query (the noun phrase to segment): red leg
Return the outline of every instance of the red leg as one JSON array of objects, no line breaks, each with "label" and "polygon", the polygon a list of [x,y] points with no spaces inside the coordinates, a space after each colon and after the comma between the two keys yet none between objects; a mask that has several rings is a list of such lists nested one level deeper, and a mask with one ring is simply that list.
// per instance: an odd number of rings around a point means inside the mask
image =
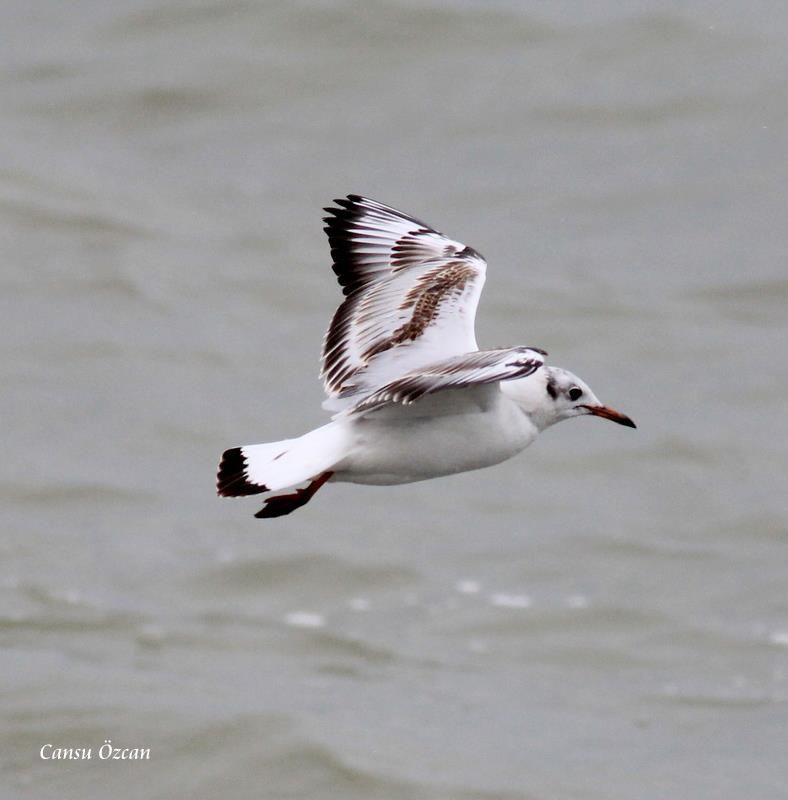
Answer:
[{"label": "red leg", "polygon": [[327,471],[312,481],[304,488],[288,494],[275,496],[267,500],[261,510],[255,514],[255,518],[271,518],[286,515],[306,504],[314,495],[333,475],[333,471]]}]

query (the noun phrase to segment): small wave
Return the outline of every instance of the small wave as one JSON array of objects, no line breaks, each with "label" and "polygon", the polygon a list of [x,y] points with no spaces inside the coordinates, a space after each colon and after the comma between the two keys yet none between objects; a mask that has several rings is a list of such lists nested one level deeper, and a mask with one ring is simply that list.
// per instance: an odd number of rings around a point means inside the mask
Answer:
[{"label": "small wave", "polygon": [[63,229],[83,233],[109,234],[115,237],[121,235],[129,237],[149,236],[151,232],[145,228],[92,210],[79,210],[53,207],[29,202],[0,200],[0,210],[9,215],[14,217],[17,222],[36,229],[45,228]]},{"label": "small wave", "polygon": [[35,485],[7,482],[0,485],[0,494],[9,502],[28,507],[33,507],[37,509],[67,505],[78,505],[103,503],[122,504],[148,502],[155,498],[153,494],[102,483],[71,483],[53,482]]},{"label": "small wave", "polygon": [[419,579],[417,571],[402,566],[376,565],[356,563],[326,555],[310,555],[276,559],[253,559],[236,562],[231,561],[211,568],[196,579],[202,584],[207,583],[236,592],[253,591],[257,592],[264,588],[270,589],[283,586],[308,588],[323,587],[332,593],[353,594],[369,589],[396,588],[412,585]]},{"label": "small wave", "polygon": [[325,617],[317,612],[305,611],[294,611],[286,613],[284,619],[286,624],[294,627],[309,628],[321,628],[325,626]]},{"label": "small wave", "polygon": [[771,644],[782,647],[788,647],[788,630],[775,630],[770,633],[769,640]]},{"label": "small wave", "polygon": [[500,593],[493,593],[489,598],[491,605],[502,608],[517,609],[525,609],[530,608],[533,604],[532,598],[524,594]]},{"label": "small wave", "polygon": [[267,789],[271,796],[293,796],[306,797],[315,796],[319,786],[321,795],[329,788],[329,795],[349,800],[366,800],[385,796],[388,800],[411,800],[416,797],[425,800],[526,800],[527,795],[518,793],[478,790],[457,786],[439,779],[439,783],[396,777],[379,768],[355,763],[340,752],[339,747],[307,740],[291,741],[289,747],[270,752],[264,765]]},{"label": "small wave", "polygon": [[176,31],[187,26],[211,25],[225,18],[235,18],[248,8],[248,3],[236,0],[235,2],[222,2],[193,5],[159,5],[153,8],[129,13],[121,19],[112,22],[105,30],[105,37],[127,38],[131,34],[160,35],[172,30]]},{"label": "small wave", "polygon": [[719,708],[750,708],[768,705],[781,700],[768,691],[751,683],[740,676],[732,677],[727,683],[719,684],[715,686],[680,686],[676,684],[666,684],[656,699],[663,702],[685,706]]}]

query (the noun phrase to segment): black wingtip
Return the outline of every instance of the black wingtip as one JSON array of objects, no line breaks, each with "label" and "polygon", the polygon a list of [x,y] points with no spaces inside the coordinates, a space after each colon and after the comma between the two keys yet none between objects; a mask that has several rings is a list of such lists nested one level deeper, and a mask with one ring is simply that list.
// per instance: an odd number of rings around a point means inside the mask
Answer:
[{"label": "black wingtip", "polygon": [[332,202],[341,208],[337,209],[332,207],[324,208],[323,211],[332,212],[346,210],[364,201],[364,198],[360,195],[352,193],[343,198],[334,198]]},{"label": "black wingtip", "polygon": [[247,465],[241,448],[231,448],[224,452],[221,459],[217,476],[217,495],[224,497],[232,497],[253,495],[269,491],[265,485],[253,483],[247,479],[246,470]]},{"label": "black wingtip", "polygon": [[350,192],[346,197],[333,199],[334,206],[325,207],[321,210],[333,216],[324,219],[325,223],[333,220],[335,216],[345,214],[366,201],[364,196]]}]

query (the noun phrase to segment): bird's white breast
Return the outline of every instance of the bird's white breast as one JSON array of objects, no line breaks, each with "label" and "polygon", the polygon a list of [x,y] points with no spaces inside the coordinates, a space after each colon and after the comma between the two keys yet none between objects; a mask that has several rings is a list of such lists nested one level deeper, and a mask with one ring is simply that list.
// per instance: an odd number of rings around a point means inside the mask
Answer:
[{"label": "bird's white breast", "polygon": [[536,438],[538,431],[516,403],[496,389],[492,401],[482,408],[464,405],[457,412],[432,417],[421,403],[381,415],[361,418],[348,423],[349,453],[336,468],[334,479],[338,481],[384,485],[413,482],[489,466],[508,459],[526,447]]}]

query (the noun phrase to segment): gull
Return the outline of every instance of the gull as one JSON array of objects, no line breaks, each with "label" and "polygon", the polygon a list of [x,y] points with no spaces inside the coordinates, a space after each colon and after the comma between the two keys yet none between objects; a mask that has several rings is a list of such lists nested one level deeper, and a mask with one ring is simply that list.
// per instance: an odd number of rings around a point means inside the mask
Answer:
[{"label": "gull", "polygon": [[334,269],[344,296],[324,337],[320,372],[327,398],[322,407],[334,413],[330,422],[297,438],[230,448],[222,454],[217,477],[217,493],[224,497],[268,494],[257,519],[283,516],[305,505],[327,481],[382,485],[410,483],[487,467],[507,460],[531,444],[542,430],[571,417],[592,415],[634,428],[631,418],[601,403],[586,383],[567,370],[545,364],[546,351],[527,346],[479,350],[474,333],[475,316],[486,275],[486,261],[475,249],[449,238],[415,218],[369,198],[351,193],[328,208],[325,220]]}]

